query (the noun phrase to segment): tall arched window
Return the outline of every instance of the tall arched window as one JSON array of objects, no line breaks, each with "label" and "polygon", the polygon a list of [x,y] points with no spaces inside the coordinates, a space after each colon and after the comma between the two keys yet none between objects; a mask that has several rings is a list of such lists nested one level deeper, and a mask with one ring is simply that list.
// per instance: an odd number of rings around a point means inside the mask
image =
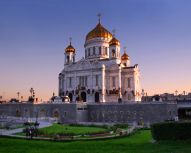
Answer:
[{"label": "tall arched window", "polygon": [[101,55],[101,45],[99,48],[99,55]]},{"label": "tall arched window", "polygon": [[87,56],[87,50],[85,50],[85,59]]},{"label": "tall arched window", "polygon": [[107,47],[105,47],[105,55],[107,55]]},{"label": "tall arched window", "polygon": [[69,61],[69,56],[67,56],[67,64]]},{"label": "tall arched window", "polygon": [[75,56],[73,56],[73,62],[75,62]]},{"label": "tall arched window", "polygon": [[95,47],[93,47],[93,55],[95,55]]},{"label": "tall arched window", "polygon": [[128,78],[127,82],[128,88],[131,88],[131,78]]},{"label": "tall arched window", "polygon": [[114,49],[112,51],[112,57],[115,57],[116,55],[116,53]]},{"label": "tall arched window", "polygon": [[103,53],[101,54],[105,55],[105,46],[103,46],[102,49]]},{"label": "tall arched window", "polygon": [[88,48],[88,56],[90,56],[90,48]]}]

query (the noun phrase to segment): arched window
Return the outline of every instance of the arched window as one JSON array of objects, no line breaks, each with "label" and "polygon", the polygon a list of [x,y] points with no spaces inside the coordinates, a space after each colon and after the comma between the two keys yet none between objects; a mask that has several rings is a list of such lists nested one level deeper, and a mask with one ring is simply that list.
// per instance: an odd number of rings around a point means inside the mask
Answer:
[{"label": "arched window", "polygon": [[93,55],[95,55],[95,47],[93,47]]},{"label": "arched window", "polygon": [[90,56],[90,48],[88,48],[88,56]]},{"label": "arched window", "polygon": [[128,94],[128,100],[131,100],[131,94]]},{"label": "arched window", "polygon": [[115,87],[116,86],[115,81],[115,77],[113,75],[112,80],[112,86]]},{"label": "arched window", "polygon": [[100,76],[96,75],[96,86],[98,86],[99,77]]},{"label": "arched window", "polygon": [[112,57],[115,57],[116,55],[116,53],[114,49],[112,51]]},{"label": "arched window", "polygon": [[128,88],[131,88],[131,78],[128,78],[127,82]]},{"label": "arched window", "polygon": [[67,56],[67,64],[69,61],[69,56]]},{"label": "arched window", "polygon": [[85,59],[87,56],[87,50],[85,50]]},{"label": "arched window", "polygon": [[101,45],[99,48],[99,55],[101,55]]},{"label": "arched window", "polygon": [[102,49],[103,53],[101,54],[105,55],[105,46],[103,46]]},{"label": "arched window", "polygon": [[71,93],[69,93],[70,102],[72,103],[73,99],[73,94]]},{"label": "arched window", "polygon": [[107,52],[107,47],[105,47],[105,55],[109,54]]},{"label": "arched window", "polygon": [[75,62],[75,56],[73,56],[73,62]]},{"label": "arched window", "polygon": [[99,93],[97,91],[95,94],[95,102],[98,103],[99,101]]}]

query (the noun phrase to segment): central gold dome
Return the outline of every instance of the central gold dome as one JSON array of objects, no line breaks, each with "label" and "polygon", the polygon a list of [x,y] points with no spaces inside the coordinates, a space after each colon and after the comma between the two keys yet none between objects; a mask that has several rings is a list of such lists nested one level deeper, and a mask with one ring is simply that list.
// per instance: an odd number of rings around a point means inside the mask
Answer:
[{"label": "central gold dome", "polygon": [[86,41],[87,41],[94,38],[101,37],[111,39],[112,38],[112,34],[99,23],[98,23],[96,27],[86,35]]}]

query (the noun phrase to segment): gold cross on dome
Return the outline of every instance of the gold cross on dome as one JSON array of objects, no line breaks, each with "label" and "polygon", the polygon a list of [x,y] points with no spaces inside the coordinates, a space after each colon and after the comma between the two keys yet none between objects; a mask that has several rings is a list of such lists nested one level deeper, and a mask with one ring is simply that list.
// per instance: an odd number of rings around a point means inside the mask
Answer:
[{"label": "gold cross on dome", "polygon": [[101,13],[98,13],[97,17],[98,15],[98,20],[100,24],[101,18]]},{"label": "gold cross on dome", "polygon": [[124,53],[126,53],[126,46],[122,47],[124,48]]},{"label": "gold cross on dome", "polygon": [[69,37],[70,44],[71,46],[72,37]]},{"label": "gold cross on dome", "polygon": [[113,37],[115,37],[116,31],[116,29],[113,29],[112,32],[113,33]]}]

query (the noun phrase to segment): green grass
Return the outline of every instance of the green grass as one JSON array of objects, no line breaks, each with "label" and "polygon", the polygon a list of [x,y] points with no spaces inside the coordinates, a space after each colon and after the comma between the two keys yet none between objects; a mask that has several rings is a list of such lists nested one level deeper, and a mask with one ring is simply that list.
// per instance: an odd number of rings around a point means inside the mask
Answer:
[{"label": "green grass", "polygon": [[100,127],[83,126],[79,126],[75,125],[76,126],[65,125],[57,124],[53,124],[52,126],[40,129],[39,128],[39,132],[46,135],[49,135],[62,134],[60,133],[65,134],[80,135],[93,133],[97,133],[106,131],[107,129]]},{"label": "green grass", "polygon": [[46,141],[28,140],[24,140],[9,138],[0,138],[0,152],[3,153],[191,153],[191,140],[183,141],[166,141],[154,143],[154,144],[150,142],[151,138],[151,134],[149,130],[142,130],[144,131],[140,131],[135,134],[128,137],[123,138],[113,139],[95,141],[86,141],[64,142],[56,142]]}]

